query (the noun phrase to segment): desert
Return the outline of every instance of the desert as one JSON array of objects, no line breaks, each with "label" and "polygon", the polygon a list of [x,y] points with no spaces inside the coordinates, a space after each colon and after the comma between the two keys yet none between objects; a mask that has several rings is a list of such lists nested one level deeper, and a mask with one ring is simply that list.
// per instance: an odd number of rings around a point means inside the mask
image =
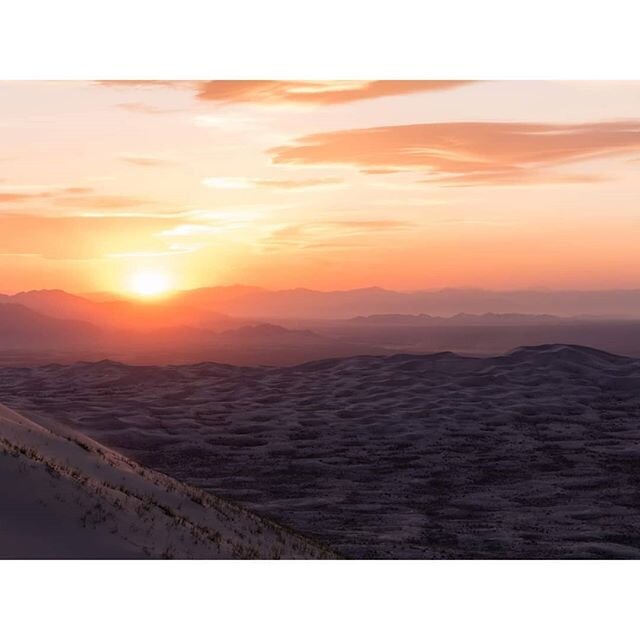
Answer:
[{"label": "desert", "polygon": [[637,428],[640,405],[640,360],[575,345],[543,345],[519,348],[497,357],[468,357],[448,352],[425,355],[368,356],[322,360],[289,367],[241,367],[211,363],[177,366],[133,366],[110,361],[0,369],[0,398],[18,412],[51,417],[147,467],[219,496],[313,538],[347,558],[631,558],[640,557],[640,524],[635,477],[640,463]]}]

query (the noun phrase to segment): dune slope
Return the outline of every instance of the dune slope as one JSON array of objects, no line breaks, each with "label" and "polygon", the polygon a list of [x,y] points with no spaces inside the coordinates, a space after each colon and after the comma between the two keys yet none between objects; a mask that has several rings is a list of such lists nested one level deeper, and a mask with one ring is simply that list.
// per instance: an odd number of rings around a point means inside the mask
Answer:
[{"label": "dune slope", "polygon": [[140,466],[80,434],[76,434],[51,421],[46,424],[36,422],[0,404],[0,558],[317,558],[330,556],[325,550],[304,539],[231,504]]}]

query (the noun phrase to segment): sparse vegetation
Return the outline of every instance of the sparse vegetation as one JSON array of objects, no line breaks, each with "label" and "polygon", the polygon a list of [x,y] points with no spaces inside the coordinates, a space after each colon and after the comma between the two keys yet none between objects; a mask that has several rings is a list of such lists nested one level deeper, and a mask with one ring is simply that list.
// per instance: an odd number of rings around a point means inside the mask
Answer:
[{"label": "sparse vegetation", "polygon": [[[141,554],[145,557],[171,558],[190,557],[227,557],[248,558],[271,557],[269,540],[282,535],[265,524],[256,526],[259,519],[235,505],[228,504],[214,496],[208,496],[165,476],[146,470],[120,456],[82,442],[44,429],[34,432],[23,425],[16,431],[3,421],[0,404],[0,449],[3,455],[16,458],[18,462],[17,472],[36,478],[43,473],[50,479],[46,487],[49,497],[36,501],[41,509],[61,509],[70,513],[76,512],[78,530],[86,537],[106,540],[111,536],[123,548],[130,544],[132,555]],[[313,545],[301,550],[289,544],[289,553],[314,555]],[[12,434],[7,438],[5,426]],[[68,441],[69,447],[60,446]]]}]

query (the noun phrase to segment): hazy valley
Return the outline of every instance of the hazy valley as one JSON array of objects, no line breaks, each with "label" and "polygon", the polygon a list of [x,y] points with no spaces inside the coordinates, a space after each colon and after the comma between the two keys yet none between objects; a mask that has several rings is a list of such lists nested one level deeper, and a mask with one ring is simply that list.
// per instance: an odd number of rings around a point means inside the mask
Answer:
[{"label": "hazy valley", "polygon": [[640,356],[640,291],[543,293],[539,292],[485,292],[477,290],[445,290],[438,292],[399,293],[375,288],[340,292],[320,292],[307,290],[269,291],[248,287],[220,287],[181,292],[160,300],[144,301],[104,295],[79,296],[60,291],[35,291],[0,297],[0,363],[20,365],[107,359],[140,364],[169,364],[211,361],[240,365],[291,365],[322,358],[401,353],[429,353],[446,350],[477,355],[494,355],[525,344],[576,343],[627,355]]}]

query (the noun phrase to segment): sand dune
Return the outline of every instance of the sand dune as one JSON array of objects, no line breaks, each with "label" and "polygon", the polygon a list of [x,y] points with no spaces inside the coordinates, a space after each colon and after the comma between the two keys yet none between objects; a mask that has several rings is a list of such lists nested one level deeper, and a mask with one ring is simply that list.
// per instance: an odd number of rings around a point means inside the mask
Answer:
[{"label": "sand dune", "polygon": [[640,557],[640,502],[637,479],[640,468],[640,361],[580,346],[544,345],[520,348],[497,358],[464,357],[448,352],[431,355],[365,356],[312,362],[292,367],[238,367],[208,363],[187,366],[135,367],[108,361],[17,369],[0,369],[0,396],[7,404],[56,416],[144,464],[233,500],[324,541],[349,557],[416,558],[460,557],[523,558]]},{"label": "sand dune", "polygon": [[276,558],[285,557],[316,558],[331,555],[318,546],[228,503],[155,472],[147,470],[80,434],[76,434],[51,421],[46,424],[38,423],[0,404],[0,558]]}]

